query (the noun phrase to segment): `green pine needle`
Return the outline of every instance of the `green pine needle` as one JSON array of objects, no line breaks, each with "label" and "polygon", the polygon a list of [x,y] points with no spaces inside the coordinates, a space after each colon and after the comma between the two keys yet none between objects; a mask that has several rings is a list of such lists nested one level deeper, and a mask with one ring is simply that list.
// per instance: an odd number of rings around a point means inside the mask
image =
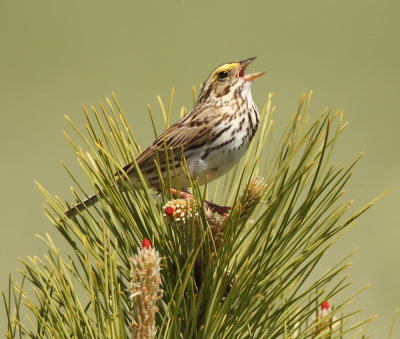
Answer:
[{"label": "green pine needle", "polygon": [[[58,338],[130,338],[132,334],[134,299],[130,298],[131,258],[138,251],[144,238],[148,238],[162,258],[161,280],[162,297],[157,303],[155,338],[340,338],[371,319],[354,324],[353,315],[359,311],[349,308],[354,296],[346,273],[347,257],[318,277],[315,272],[322,257],[335,242],[375,201],[352,213],[352,202],[344,200],[344,188],[352,174],[351,170],[359,158],[349,165],[341,167],[332,164],[330,158],[337,140],[346,126],[342,112],[323,112],[314,122],[307,113],[312,93],[301,95],[298,109],[278,141],[271,135],[274,128],[272,96],[268,97],[261,114],[259,130],[245,158],[228,174],[206,187],[199,187],[194,181],[192,186],[196,206],[202,206],[205,198],[234,208],[226,220],[197,207],[197,213],[182,223],[164,215],[163,207],[172,197],[164,191],[158,194],[147,186],[141,173],[142,190],[122,189],[118,182],[124,164],[134,162],[141,150],[115,95],[98,109],[84,110],[87,121],[85,126],[77,126],[67,117],[75,136],[65,133],[75,152],[87,182],[80,183],[64,163],[63,165],[76,185],[72,192],[77,204],[93,192],[104,191],[104,200],[69,219],[63,214],[73,203],[70,198],[68,204],[48,192],[38,184],[46,200],[47,217],[69,244],[69,253],[62,253],[49,234],[39,238],[47,245],[48,252],[44,256],[22,259],[21,284],[10,278],[9,289],[2,294],[7,316],[7,337]],[[174,90],[166,105],[158,98],[165,125],[170,125]],[[333,305],[329,315],[319,318],[321,303],[327,300]],[[148,108],[154,134],[159,128],[155,127],[154,112]]]}]

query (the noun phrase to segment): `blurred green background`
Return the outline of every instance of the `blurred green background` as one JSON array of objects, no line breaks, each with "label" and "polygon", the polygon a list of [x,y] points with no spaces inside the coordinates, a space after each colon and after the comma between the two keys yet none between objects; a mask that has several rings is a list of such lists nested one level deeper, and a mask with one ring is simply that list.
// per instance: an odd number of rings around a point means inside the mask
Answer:
[{"label": "blurred green background", "polygon": [[366,154],[356,169],[347,196],[358,208],[387,188],[392,191],[361,219],[329,253],[328,261],[335,261],[357,246],[350,272],[357,288],[371,282],[371,287],[356,299],[356,306],[367,308],[364,317],[377,313],[381,316],[369,326],[378,338],[386,338],[395,308],[400,305],[400,184],[399,130],[400,116],[398,99],[400,91],[400,3],[396,1],[320,1],[147,1],[2,1],[0,5],[0,90],[1,96],[0,121],[1,193],[0,200],[1,228],[0,263],[1,271],[0,288],[6,289],[9,272],[17,272],[19,257],[43,253],[44,248],[34,235],[48,232],[58,238],[43,213],[43,199],[33,183],[37,179],[51,192],[70,200],[69,187],[72,183],[60,165],[60,159],[65,161],[78,172],[76,157],[61,131],[69,128],[62,115],[67,114],[78,123],[83,121],[82,105],[96,104],[115,91],[142,145],[146,146],[153,139],[145,104],[157,105],[155,97],[158,93],[166,99],[172,86],[176,94],[174,111],[177,115],[181,105],[191,106],[191,86],[200,84],[213,68],[224,62],[258,55],[250,70],[268,72],[254,86],[254,98],[260,107],[269,92],[275,92],[277,135],[297,105],[300,92],[314,89],[312,112],[314,116],[326,107],[343,110],[350,124],[337,147],[335,159],[339,164],[346,164],[360,152],[365,150]]}]

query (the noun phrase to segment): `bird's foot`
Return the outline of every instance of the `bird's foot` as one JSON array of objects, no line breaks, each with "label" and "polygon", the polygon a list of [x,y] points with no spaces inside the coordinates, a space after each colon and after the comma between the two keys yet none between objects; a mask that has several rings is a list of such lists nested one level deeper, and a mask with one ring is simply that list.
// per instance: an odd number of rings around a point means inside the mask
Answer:
[{"label": "bird's foot", "polygon": [[222,216],[225,217],[229,216],[229,215],[231,211],[232,207],[228,206],[221,206],[209,201],[205,201],[204,203],[213,213],[217,213]]},{"label": "bird's foot", "polygon": [[181,199],[194,199],[194,197],[192,193],[181,190],[178,191],[177,189],[171,188],[169,189],[172,194],[180,198]]},{"label": "bird's foot", "polygon": [[[204,205],[213,213],[217,213],[222,216],[225,217],[229,216],[232,207],[228,206],[221,206],[214,203],[206,200],[205,202],[204,200]],[[175,189],[171,188],[170,190],[173,195],[177,196],[182,199],[194,199],[194,198],[193,194],[185,191],[179,191]]]}]

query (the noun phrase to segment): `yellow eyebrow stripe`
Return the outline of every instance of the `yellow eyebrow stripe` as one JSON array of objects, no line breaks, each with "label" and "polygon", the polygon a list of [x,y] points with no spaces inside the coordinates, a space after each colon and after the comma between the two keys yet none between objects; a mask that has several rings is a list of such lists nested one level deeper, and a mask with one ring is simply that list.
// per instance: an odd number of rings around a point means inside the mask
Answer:
[{"label": "yellow eyebrow stripe", "polygon": [[213,82],[217,79],[218,75],[219,72],[224,71],[228,71],[232,69],[238,68],[241,65],[238,63],[228,63],[230,64],[225,64],[217,68],[214,72],[214,74],[212,78],[212,82]]},{"label": "yellow eyebrow stripe", "polygon": [[225,64],[217,68],[214,73],[219,73],[221,71],[225,70],[229,70],[239,67],[239,63],[231,63],[229,64]]}]

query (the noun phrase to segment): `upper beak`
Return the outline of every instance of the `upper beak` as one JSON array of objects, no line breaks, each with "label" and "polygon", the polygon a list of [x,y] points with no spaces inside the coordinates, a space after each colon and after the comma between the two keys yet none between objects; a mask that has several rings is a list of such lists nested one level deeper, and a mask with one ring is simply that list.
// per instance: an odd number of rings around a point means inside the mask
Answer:
[{"label": "upper beak", "polygon": [[245,70],[248,65],[253,61],[257,58],[256,57],[252,57],[241,61],[239,61],[240,66],[239,77],[245,80],[246,81],[252,81],[261,76],[266,72],[259,72],[245,75]]},{"label": "upper beak", "polygon": [[253,57],[240,61],[239,62],[241,66],[241,67],[245,67],[249,65],[250,63],[256,59],[256,57]]}]

